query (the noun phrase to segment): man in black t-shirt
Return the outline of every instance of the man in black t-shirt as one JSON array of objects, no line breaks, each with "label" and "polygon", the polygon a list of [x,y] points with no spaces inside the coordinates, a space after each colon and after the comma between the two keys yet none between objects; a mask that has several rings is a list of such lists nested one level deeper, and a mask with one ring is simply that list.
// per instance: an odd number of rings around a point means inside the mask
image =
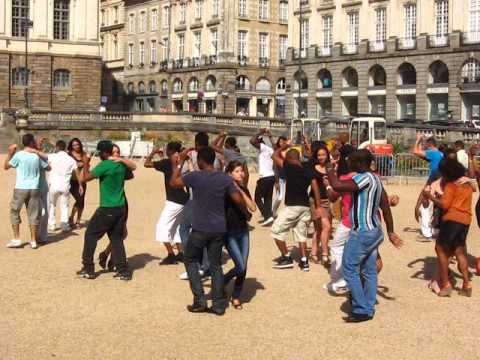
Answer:
[{"label": "man in black t-shirt", "polygon": [[[175,264],[179,261],[183,261],[183,253],[179,229],[180,224],[182,220],[184,207],[189,199],[189,195],[184,188],[174,188],[170,186],[170,179],[172,175],[172,164],[171,160],[172,156],[180,152],[182,148],[181,144],[177,142],[171,142],[167,144],[166,153],[168,158],[157,161],[152,161],[154,155],[160,151],[156,147],[147,158],[144,165],[147,168],[153,168],[164,173],[165,180],[166,202],[156,226],[156,241],[163,242],[169,255],[162,260],[161,264],[166,265],[171,264]],[[172,245],[177,248],[178,253],[175,255]]]},{"label": "man in black t-shirt", "polygon": [[279,213],[272,226],[272,235],[278,248],[281,252],[281,256],[275,260],[274,268],[278,269],[293,268],[293,261],[287,248],[286,241],[291,230],[293,229],[294,239],[298,242],[301,255],[299,266],[302,271],[309,271],[306,242],[307,238],[307,225],[311,218],[308,189],[311,185],[315,199],[320,199],[318,186],[312,177],[312,173],[307,164],[300,161],[300,153],[295,149],[288,150],[284,159],[280,154],[288,148],[289,144],[288,142],[276,149],[272,157],[275,164],[279,169],[283,169],[286,180],[285,207]]}]

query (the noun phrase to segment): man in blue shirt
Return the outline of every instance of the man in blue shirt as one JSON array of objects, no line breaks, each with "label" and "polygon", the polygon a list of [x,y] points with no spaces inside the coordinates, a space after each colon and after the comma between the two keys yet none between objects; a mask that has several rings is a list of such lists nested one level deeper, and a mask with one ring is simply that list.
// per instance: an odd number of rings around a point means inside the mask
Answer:
[{"label": "man in blue shirt", "polygon": [[33,249],[37,248],[38,227],[41,214],[41,205],[40,190],[42,169],[48,169],[48,163],[42,160],[35,152],[36,143],[33,134],[25,134],[22,138],[23,150],[17,152],[17,145],[13,144],[9,146],[7,156],[4,163],[4,170],[12,168],[16,168],[16,182],[12,200],[10,204],[10,216],[14,237],[6,246],[10,248],[21,247],[23,243],[20,239],[20,225],[21,221],[20,214],[21,208],[25,204],[27,211],[30,226],[31,238],[30,244]]},{"label": "man in blue shirt", "polygon": [[425,149],[423,148],[423,144],[424,136],[418,133],[417,137],[413,152],[415,155],[429,162],[429,178],[437,172],[438,172],[439,164],[443,158],[443,154],[437,147],[436,141],[434,137],[428,138],[425,142]]}]

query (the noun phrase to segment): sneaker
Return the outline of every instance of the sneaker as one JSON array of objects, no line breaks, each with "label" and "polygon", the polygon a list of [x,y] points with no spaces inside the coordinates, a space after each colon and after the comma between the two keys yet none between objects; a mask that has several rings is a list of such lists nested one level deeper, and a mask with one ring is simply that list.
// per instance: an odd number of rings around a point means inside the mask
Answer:
[{"label": "sneaker", "polygon": [[299,263],[299,267],[302,271],[307,272],[310,270],[309,263],[308,264],[308,259],[305,258],[305,259],[306,260],[300,259]]},{"label": "sneaker", "polygon": [[259,224],[262,226],[267,226],[271,225],[274,221],[274,219],[275,218],[271,217],[269,218]]},{"label": "sneaker", "polygon": [[183,273],[179,275],[179,279],[184,280],[188,280],[189,278],[189,277],[187,272],[183,272]]},{"label": "sneaker", "polygon": [[55,232],[57,229],[56,225],[54,224],[52,225],[48,225],[48,231],[51,232]]},{"label": "sneaker", "polygon": [[9,241],[6,246],[8,248],[17,248],[22,246],[22,241],[18,239],[13,239]]},{"label": "sneaker", "polygon": [[132,273],[129,271],[124,271],[120,272],[117,272],[117,273],[113,275],[113,278],[118,280],[129,281],[132,279]]},{"label": "sneaker", "polygon": [[177,257],[173,254],[168,254],[168,256],[162,260],[159,264],[160,265],[170,265],[177,264]]},{"label": "sneaker", "polygon": [[[199,274],[202,280],[206,280],[210,278],[210,275],[205,273],[203,270],[199,270]],[[188,273],[186,272],[184,272],[178,276],[182,280],[188,280],[189,278]]]},{"label": "sneaker", "polygon": [[336,283],[331,283],[325,284],[323,285],[323,289],[327,290],[330,293],[337,295],[343,295],[347,293],[348,291],[346,284],[347,283],[343,284],[340,282]]},{"label": "sneaker", "polygon": [[88,270],[84,268],[81,269],[81,270],[76,273],[78,277],[88,279],[95,279],[96,277],[96,275],[94,271],[92,270]]},{"label": "sneaker", "polygon": [[275,263],[277,264],[273,265],[273,268],[278,269],[280,269],[293,268],[294,264],[293,265],[293,260],[288,256],[283,256]]},{"label": "sneaker", "polygon": [[60,227],[62,231],[63,232],[67,232],[71,231],[71,228],[68,223],[61,223]]},{"label": "sneaker", "polygon": [[31,240],[30,245],[32,249],[37,249],[38,247],[37,242],[33,241],[32,242]]}]

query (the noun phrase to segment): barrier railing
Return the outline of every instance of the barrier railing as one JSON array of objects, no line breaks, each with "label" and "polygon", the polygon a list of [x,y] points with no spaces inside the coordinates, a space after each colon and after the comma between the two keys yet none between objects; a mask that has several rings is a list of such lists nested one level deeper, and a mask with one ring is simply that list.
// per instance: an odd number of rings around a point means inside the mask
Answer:
[{"label": "barrier railing", "polygon": [[395,178],[402,182],[407,182],[411,179],[427,179],[429,170],[429,163],[425,160],[421,159],[413,154],[407,153],[400,153],[393,155],[375,155],[376,171],[380,176],[388,178]]}]

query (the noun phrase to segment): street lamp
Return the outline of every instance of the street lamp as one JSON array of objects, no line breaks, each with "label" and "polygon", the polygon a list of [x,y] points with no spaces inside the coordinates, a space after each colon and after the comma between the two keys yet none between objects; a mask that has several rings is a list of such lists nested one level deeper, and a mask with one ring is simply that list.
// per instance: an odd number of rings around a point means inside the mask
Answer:
[{"label": "street lamp", "polygon": [[25,69],[26,75],[25,73],[26,85],[24,90],[24,94],[25,108],[29,109],[28,92],[29,80],[28,59],[28,39],[29,29],[34,26],[33,25],[33,21],[28,18],[27,14],[23,20],[22,24],[25,36]]},{"label": "street lamp", "polygon": [[301,96],[302,80],[303,80],[302,75],[302,64],[303,46],[306,44],[303,44],[303,36],[302,32],[303,22],[303,8],[302,8],[304,4],[308,4],[308,0],[300,0],[299,3],[299,49],[298,72],[298,79],[296,79],[298,83],[298,98],[297,102],[298,116],[300,119],[302,112],[301,106],[302,102]]}]

